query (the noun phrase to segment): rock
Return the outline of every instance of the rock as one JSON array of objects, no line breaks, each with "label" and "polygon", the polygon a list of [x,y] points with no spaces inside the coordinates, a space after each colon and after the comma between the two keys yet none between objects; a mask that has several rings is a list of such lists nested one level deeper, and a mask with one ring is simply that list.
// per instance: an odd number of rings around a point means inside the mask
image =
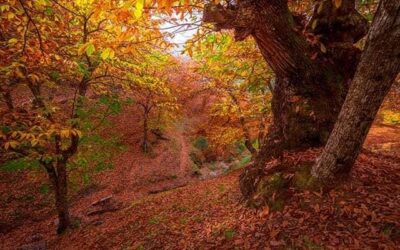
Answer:
[{"label": "rock", "polygon": [[217,177],[218,176],[218,172],[217,171],[213,171],[209,173],[210,177]]},{"label": "rock", "polygon": [[211,171],[209,174],[209,177],[213,178],[223,175],[223,174],[222,170],[218,169],[220,170]]},{"label": "rock", "polygon": [[222,161],[223,162],[219,162],[218,164],[218,168],[220,168],[225,171],[229,170],[230,168],[226,163]]},{"label": "rock", "polygon": [[237,160],[230,162],[228,165],[229,169],[227,170],[235,170],[240,168],[241,166],[241,164],[239,160]]},{"label": "rock", "polygon": [[45,250],[47,249],[47,245],[45,241],[43,240],[39,241],[38,241],[31,243],[23,245],[17,248],[19,250]]}]

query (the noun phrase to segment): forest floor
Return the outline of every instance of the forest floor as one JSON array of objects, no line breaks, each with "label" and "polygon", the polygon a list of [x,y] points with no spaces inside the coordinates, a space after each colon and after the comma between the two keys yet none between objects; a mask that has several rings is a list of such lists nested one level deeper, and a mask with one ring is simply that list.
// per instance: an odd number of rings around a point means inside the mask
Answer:
[{"label": "forest floor", "polygon": [[[46,246],[50,249],[263,249],[267,248],[278,249],[296,248],[313,249],[399,249],[400,243],[400,136],[400,127],[376,125],[371,129],[363,151],[358,160],[349,180],[328,192],[309,191],[295,192],[291,198],[285,201],[280,211],[273,212],[266,208],[258,210],[248,208],[243,205],[238,185],[238,177],[242,169],[210,180],[202,180],[192,176],[189,155],[191,144],[188,138],[190,126],[195,120],[187,119],[177,123],[172,130],[166,133],[169,140],[158,142],[151,153],[145,156],[140,151],[140,118],[132,116],[129,110],[118,116],[115,129],[121,133],[129,148],[114,160],[115,168],[98,173],[92,185],[71,195],[71,213],[74,218],[74,228],[59,237],[55,233],[56,218],[51,193],[39,193],[41,185],[46,179],[45,174],[25,172],[0,173],[0,209],[0,249],[16,249],[22,246]],[[303,152],[286,154],[286,160],[295,165],[301,162],[312,162],[318,155],[321,149],[314,149]],[[110,196],[114,210],[90,216],[86,215],[94,202]]]}]

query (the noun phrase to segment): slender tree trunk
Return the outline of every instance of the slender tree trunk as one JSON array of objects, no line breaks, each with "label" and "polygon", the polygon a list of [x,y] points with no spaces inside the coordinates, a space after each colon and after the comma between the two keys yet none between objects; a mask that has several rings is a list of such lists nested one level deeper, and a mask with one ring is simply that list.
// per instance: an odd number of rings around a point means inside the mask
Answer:
[{"label": "slender tree trunk", "polygon": [[[272,110],[274,117],[273,124],[269,128],[268,135],[266,136],[258,153],[254,160],[253,166],[245,168],[239,179],[239,184],[242,195],[247,199],[251,199],[256,191],[260,181],[265,174],[263,170],[264,163],[269,159],[273,158],[277,158],[281,159],[283,155],[283,149],[285,142],[283,134],[284,122],[284,112],[281,111],[285,109],[285,101],[281,100],[286,97],[284,93],[286,84],[283,82],[279,82],[273,90],[272,104]],[[278,79],[276,81],[282,81],[284,80]]]},{"label": "slender tree trunk", "polygon": [[60,234],[64,232],[70,225],[70,218],[68,204],[68,195],[66,162],[65,160],[61,160],[56,163],[57,165],[55,169],[53,166],[46,166],[47,171],[54,190],[55,198],[56,209],[58,216],[58,222],[57,233]]},{"label": "slender tree trunk", "polygon": [[143,141],[142,148],[143,152],[147,153],[148,151],[149,144],[148,141],[148,113],[146,109],[145,109],[144,113],[143,128]]},{"label": "slender tree trunk", "polygon": [[42,96],[41,93],[40,85],[36,84],[31,83],[33,82],[28,81],[28,86],[33,96],[33,101],[32,103],[33,107],[38,108],[45,108],[46,106]]},{"label": "slender tree trunk", "polygon": [[245,139],[244,143],[246,147],[253,157],[254,157],[257,155],[257,151],[254,147],[252,143],[252,142],[249,129],[247,128],[245,119],[242,114],[242,112],[239,101],[236,97],[231,90],[228,90],[229,95],[238,109],[239,121],[243,131],[244,139]]},{"label": "slender tree trunk", "polygon": [[85,76],[85,78],[84,76],[78,86],[78,92],[80,97],[85,97],[88,89],[89,87],[89,83],[88,85],[89,78]]},{"label": "slender tree trunk", "polygon": [[[250,134],[247,128],[243,128],[244,133],[244,137],[245,139],[244,143],[246,147],[253,157],[255,157],[257,155],[257,151],[254,147],[251,140]],[[243,125],[241,126],[243,127]]]},{"label": "slender tree trunk", "polygon": [[62,161],[58,163],[57,169],[58,175],[58,183],[56,193],[56,206],[58,214],[59,220],[59,224],[57,229],[57,233],[59,234],[65,231],[70,225],[70,218],[68,204],[68,196],[67,177],[66,162]]},{"label": "slender tree trunk", "polygon": [[380,106],[393,83],[400,69],[400,0],[381,0],[369,34],[367,40],[367,44],[348,94],[339,116],[338,120],[322,154],[313,168],[312,173],[314,177],[324,180],[330,180],[342,173],[348,173],[353,165],[359,153]]}]

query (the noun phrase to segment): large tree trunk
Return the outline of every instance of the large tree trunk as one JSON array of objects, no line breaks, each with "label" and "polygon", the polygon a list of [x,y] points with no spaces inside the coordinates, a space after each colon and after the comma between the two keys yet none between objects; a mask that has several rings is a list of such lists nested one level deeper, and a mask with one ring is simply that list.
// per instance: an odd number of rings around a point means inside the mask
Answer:
[{"label": "large tree trunk", "polygon": [[[368,24],[355,9],[354,0],[343,0],[339,8],[335,7],[328,1],[320,1],[315,8],[315,12],[312,20],[316,23],[314,30],[300,25],[293,17],[288,7],[287,1],[277,0],[241,0],[234,8],[211,4],[205,7],[203,21],[214,23],[217,29],[234,29],[236,40],[242,40],[251,35],[255,40],[264,58],[276,74],[277,82],[274,90],[273,111],[274,116],[273,123],[259,153],[254,162],[253,166],[242,173],[240,183],[243,194],[247,199],[254,192],[253,188],[262,177],[263,173],[262,169],[266,162],[272,158],[281,156],[283,150],[291,150],[323,145],[327,140],[336,120],[347,93],[348,84],[353,76],[359,59],[360,51],[353,46],[367,31]],[[304,33],[297,31],[304,29],[321,38],[317,46],[309,43],[306,38]]]},{"label": "large tree trunk", "polygon": [[379,5],[377,13],[367,39],[367,44],[348,94],[339,116],[338,120],[323,152],[321,156],[312,170],[313,176],[325,181],[330,180],[342,173],[348,173],[353,165],[361,149],[365,139],[381,104],[394,81],[400,69],[400,0],[382,0]]},{"label": "large tree trunk", "polygon": [[[207,22],[214,23],[217,29],[234,29],[236,40],[242,40],[251,35],[255,40],[263,56],[276,75],[281,92],[282,109],[278,113],[284,113],[284,118],[279,120],[284,123],[275,125],[281,127],[284,138],[284,149],[297,149],[305,147],[322,145],[326,142],[336,120],[347,92],[349,80],[353,77],[358,60],[360,51],[353,47],[353,43],[357,42],[366,31],[367,23],[354,8],[354,0],[344,0],[341,7],[337,8],[322,1],[323,8],[315,7],[323,11],[316,11],[314,19],[318,20],[313,34],[319,36],[327,49],[326,53],[320,52],[320,46],[314,46],[308,43],[304,34],[295,30],[306,28],[298,26],[289,9],[286,1],[278,0],[262,0],[258,1],[242,0],[233,8],[225,7],[218,5],[206,5],[203,20]],[[340,32],[332,29],[332,27],[346,27]],[[345,67],[342,62],[346,62]]]}]

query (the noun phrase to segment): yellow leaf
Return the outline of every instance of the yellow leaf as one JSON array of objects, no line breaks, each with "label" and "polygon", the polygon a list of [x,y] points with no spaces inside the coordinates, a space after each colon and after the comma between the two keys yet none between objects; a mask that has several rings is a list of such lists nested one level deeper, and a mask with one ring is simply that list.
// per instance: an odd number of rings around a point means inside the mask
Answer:
[{"label": "yellow leaf", "polygon": [[38,144],[39,140],[38,139],[35,139],[31,140],[31,143],[32,147],[33,147]]},{"label": "yellow leaf", "polygon": [[7,17],[9,20],[14,18],[15,16],[15,14],[11,12],[9,12],[7,16]]},{"label": "yellow leaf", "polygon": [[62,129],[64,130],[61,130],[60,134],[61,138],[69,138],[70,136],[70,130],[66,129]]},{"label": "yellow leaf", "polygon": [[15,71],[16,76],[19,78],[24,78],[25,76],[23,72],[22,71],[22,67],[17,67]]},{"label": "yellow leaf", "polygon": [[14,149],[17,148],[18,144],[18,142],[16,141],[10,141],[6,143],[5,144],[4,148],[7,150],[10,148]]},{"label": "yellow leaf", "polygon": [[82,132],[79,130],[75,129],[74,131],[79,138],[83,137],[82,136]]},{"label": "yellow leaf", "polygon": [[12,38],[8,40],[8,44],[11,45],[13,45],[17,43],[19,41],[15,38]]},{"label": "yellow leaf", "polygon": [[18,131],[14,131],[11,135],[12,138],[17,138],[19,134],[19,132]]},{"label": "yellow leaf", "polygon": [[318,21],[316,18],[312,23],[311,29],[312,28],[314,31],[318,23]]},{"label": "yellow leaf", "polygon": [[86,49],[84,45],[80,47],[79,46],[78,52],[79,57],[81,55],[85,52]]},{"label": "yellow leaf", "polygon": [[323,3],[320,3],[318,7],[317,12],[318,14],[322,14],[321,13],[323,9],[323,5],[324,7]]},{"label": "yellow leaf", "polygon": [[333,0],[334,5],[336,8],[340,8],[342,4],[342,0]]},{"label": "yellow leaf", "polygon": [[103,50],[101,54],[101,58],[104,60],[108,59],[108,58],[112,59],[113,58],[115,53],[114,52],[112,49],[108,48],[107,48]]},{"label": "yellow leaf", "polygon": [[190,57],[193,57],[193,51],[191,47],[190,46],[187,50],[188,53]]},{"label": "yellow leaf", "polygon": [[136,18],[140,18],[142,16],[144,5],[145,0],[137,0],[136,2],[134,14]]},{"label": "yellow leaf", "polygon": [[320,50],[324,53],[328,52],[327,51],[327,50],[324,44],[322,42],[320,45]]},{"label": "yellow leaf", "polygon": [[39,82],[39,77],[35,74],[29,74],[28,77],[31,81],[37,83],[35,82]]}]

